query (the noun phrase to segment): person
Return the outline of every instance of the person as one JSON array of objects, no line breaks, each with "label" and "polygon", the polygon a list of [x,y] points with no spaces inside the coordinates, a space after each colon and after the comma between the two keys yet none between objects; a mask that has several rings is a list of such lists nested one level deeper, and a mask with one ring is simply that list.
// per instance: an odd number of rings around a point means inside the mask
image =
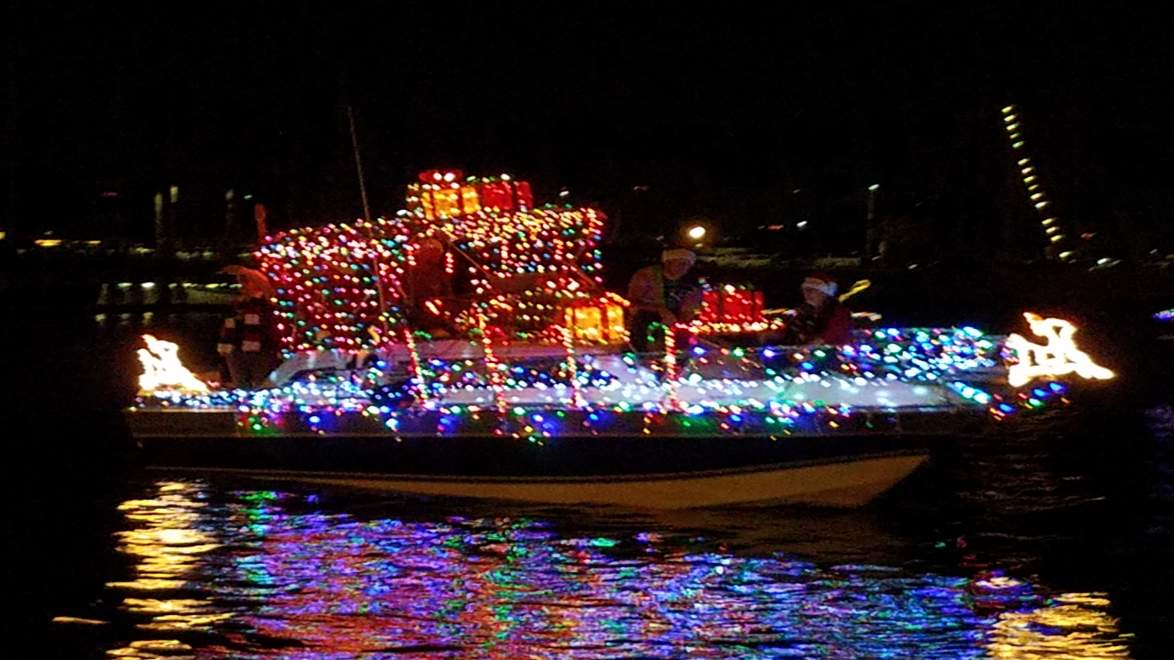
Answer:
[{"label": "person", "polygon": [[701,304],[701,291],[695,279],[689,276],[697,256],[688,249],[670,249],[662,252],[661,264],[645,267],[634,274],[629,283],[628,298],[632,305],[632,316],[629,322],[630,343],[637,352],[648,352],[651,348],[650,334],[654,334],[651,329],[652,324],[660,323],[671,328],[677,323],[689,321]]},{"label": "person", "polygon": [[455,313],[452,276],[445,267],[446,247],[442,242],[434,238],[425,238],[418,244],[414,258],[414,263],[410,266],[404,279],[408,319],[414,329],[424,330],[434,334],[446,335],[449,331],[452,317]]},{"label": "person", "polygon": [[270,372],[277,366],[278,342],[275,332],[272,305],[270,301],[274,294],[273,289],[267,278],[258,271],[238,266],[229,266],[219,272],[237,276],[241,286],[240,296],[234,303],[234,313],[225,319],[221,327],[217,351],[226,361],[231,382],[238,388],[253,388],[261,385]]},{"label": "person", "polygon": [[789,343],[809,345],[841,345],[851,343],[852,338],[853,322],[851,311],[837,299],[837,282],[830,276],[823,273],[813,273],[804,279],[801,287],[804,303],[797,312],[788,335]]}]

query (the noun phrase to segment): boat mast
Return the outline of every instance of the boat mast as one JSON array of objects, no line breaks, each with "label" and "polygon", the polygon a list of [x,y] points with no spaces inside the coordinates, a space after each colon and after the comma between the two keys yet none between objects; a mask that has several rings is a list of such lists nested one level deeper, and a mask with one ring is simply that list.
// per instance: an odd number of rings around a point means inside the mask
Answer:
[{"label": "boat mast", "polygon": [[364,213],[364,220],[369,223],[371,222],[371,216],[365,184],[364,176],[358,143],[352,107],[348,103],[347,111],[354,155],[358,176],[359,185]]},{"label": "boat mast", "polygon": [[[364,214],[364,220],[367,224],[371,224],[371,216],[365,182],[352,107],[349,103],[346,108],[348,117],[352,144]],[[384,290],[383,274],[378,257],[374,253],[372,257],[376,282],[376,289],[378,296],[380,336],[379,343],[384,345],[391,341],[387,316],[386,300]],[[411,332],[411,328],[406,328],[406,332]]]}]

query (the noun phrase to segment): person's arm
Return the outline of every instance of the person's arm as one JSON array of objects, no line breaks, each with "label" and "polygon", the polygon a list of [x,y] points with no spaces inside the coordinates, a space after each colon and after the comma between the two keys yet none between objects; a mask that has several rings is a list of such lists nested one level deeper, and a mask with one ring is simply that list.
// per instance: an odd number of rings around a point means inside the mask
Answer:
[{"label": "person's arm", "polygon": [[636,272],[629,282],[628,299],[638,311],[660,311],[665,309],[662,300],[656,300],[655,284],[651,272],[647,269],[643,269]]},{"label": "person's arm", "polygon": [[681,306],[680,321],[686,322],[692,319],[702,305],[703,295],[701,287],[693,287],[682,299]]}]

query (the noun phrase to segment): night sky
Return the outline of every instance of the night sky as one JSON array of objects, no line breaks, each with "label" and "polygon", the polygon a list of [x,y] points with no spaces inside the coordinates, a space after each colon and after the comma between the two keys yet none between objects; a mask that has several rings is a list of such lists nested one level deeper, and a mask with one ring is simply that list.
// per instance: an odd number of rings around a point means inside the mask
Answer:
[{"label": "night sky", "polygon": [[229,187],[269,204],[276,227],[324,222],[361,214],[345,108],[354,106],[373,211],[386,214],[401,206],[403,186],[420,169],[453,166],[475,175],[509,171],[532,180],[545,200],[565,185],[574,201],[598,204],[630,228],[670,224],[690,215],[713,217],[732,235],[808,214],[830,226],[861,216],[866,185],[882,183],[884,212],[930,204],[938,222],[954,227],[978,227],[1031,211],[1015,190],[998,109],[1011,102],[1022,108],[1025,132],[1058,206],[1082,226],[1145,236],[1145,246],[1169,237],[1171,157],[1170,22],[1160,9],[996,3],[880,3],[850,8],[821,3],[598,3],[356,4],[345,11],[317,3],[8,3],[8,95],[4,141],[8,231],[108,235],[102,192],[117,192],[127,233],[149,237],[152,194],[175,183],[190,204],[186,232],[194,237],[223,231],[222,192]]}]

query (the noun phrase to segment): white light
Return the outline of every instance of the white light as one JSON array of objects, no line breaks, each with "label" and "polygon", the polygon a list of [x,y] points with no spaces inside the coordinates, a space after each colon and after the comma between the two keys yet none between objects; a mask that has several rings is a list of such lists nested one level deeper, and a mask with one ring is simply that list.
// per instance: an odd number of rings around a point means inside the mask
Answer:
[{"label": "white light", "polygon": [[203,393],[208,391],[207,385],[194,376],[188,369],[183,366],[178,357],[178,346],[171,342],[161,341],[150,335],[143,335],[147,348],[137,350],[144,371],[139,380],[141,393],[150,393],[160,390],[174,390]]},{"label": "white light", "polygon": [[797,223],[796,226],[799,229],[803,229],[808,225],[808,221],[804,220]]},{"label": "white light", "polygon": [[868,190],[874,192],[880,189],[880,185],[878,184],[873,184],[868,187]]},{"label": "white light", "polygon": [[[1019,362],[1008,369],[1008,383],[1014,387],[1020,387],[1040,376],[1051,377],[1060,376],[1075,372],[1083,378],[1105,380],[1114,378],[1113,372],[1094,363],[1088,355],[1076,347],[1073,337],[1077,329],[1069,321],[1053,318],[1045,319],[1031,313],[1024,313],[1033,334],[1046,339],[1047,343],[1042,345],[1033,343],[1018,334],[1010,334],[1004,345],[1016,353]],[[1063,258],[1071,252],[1066,252],[1059,255]]]},{"label": "white light", "polygon": [[694,240],[700,240],[704,238],[707,233],[706,227],[700,225],[696,225],[689,228],[687,232],[688,237]]},{"label": "white light", "polygon": [[1016,149],[1022,148],[1025,144],[1024,141],[1017,141],[1012,144],[1012,147]]}]

